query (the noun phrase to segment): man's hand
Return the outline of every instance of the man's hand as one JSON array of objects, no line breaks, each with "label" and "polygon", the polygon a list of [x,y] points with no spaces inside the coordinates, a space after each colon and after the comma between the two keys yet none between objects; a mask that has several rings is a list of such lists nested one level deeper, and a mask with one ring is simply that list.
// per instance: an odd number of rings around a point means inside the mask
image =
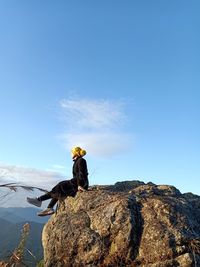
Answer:
[{"label": "man's hand", "polygon": [[78,191],[83,192],[87,191],[83,188],[84,187],[79,186],[78,187]]}]

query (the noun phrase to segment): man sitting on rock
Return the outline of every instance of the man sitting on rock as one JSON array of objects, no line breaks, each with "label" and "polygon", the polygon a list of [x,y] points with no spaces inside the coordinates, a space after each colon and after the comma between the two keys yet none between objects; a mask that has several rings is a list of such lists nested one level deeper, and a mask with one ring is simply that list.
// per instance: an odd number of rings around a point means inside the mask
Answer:
[{"label": "man sitting on rock", "polygon": [[53,206],[57,203],[58,199],[61,199],[70,196],[74,197],[78,191],[82,192],[89,189],[88,188],[89,184],[88,177],[87,163],[85,159],[82,157],[86,155],[86,151],[79,147],[74,147],[71,151],[73,162],[74,160],[73,169],[72,167],[73,179],[69,180],[62,181],[59,183],[54,187],[53,187],[51,191],[37,198],[31,198],[27,197],[27,202],[38,207],[41,207],[42,201],[46,200],[51,199],[50,203],[46,209],[38,213],[38,216],[43,216],[52,215],[54,212]]}]

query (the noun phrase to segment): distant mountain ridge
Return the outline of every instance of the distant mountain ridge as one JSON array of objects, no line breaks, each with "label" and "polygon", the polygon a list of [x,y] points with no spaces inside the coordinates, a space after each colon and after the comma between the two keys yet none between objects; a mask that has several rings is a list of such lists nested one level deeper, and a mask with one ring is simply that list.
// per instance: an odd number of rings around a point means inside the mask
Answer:
[{"label": "distant mountain ridge", "polygon": [[26,221],[27,222],[34,222],[43,224],[47,222],[49,218],[45,217],[38,217],[37,214],[38,210],[37,208],[27,207],[24,208],[18,207],[19,208],[11,207],[8,208],[0,207],[0,218],[1,218],[13,223],[17,223]]}]

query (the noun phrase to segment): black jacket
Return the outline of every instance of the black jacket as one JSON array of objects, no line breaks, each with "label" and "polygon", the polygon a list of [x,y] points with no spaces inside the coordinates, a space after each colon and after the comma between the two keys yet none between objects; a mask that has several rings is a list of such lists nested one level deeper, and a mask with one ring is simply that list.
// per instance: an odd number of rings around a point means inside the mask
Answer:
[{"label": "black jacket", "polygon": [[76,194],[78,190],[78,186],[80,186],[87,190],[89,185],[88,178],[88,173],[86,160],[81,157],[78,157],[74,162],[72,171],[73,175],[73,177],[71,180],[67,180],[59,182],[51,191],[51,196],[56,198],[63,197],[72,196],[73,198]]},{"label": "black jacket", "polygon": [[75,187],[81,186],[82,187],[87,190],[89,185],[88,178],[88,176],[87,163],[85,159],[81,157],[78,157],[78,158],[74,160],[73,169],[72,167],[73,179],[72,177],[71,181]]}]

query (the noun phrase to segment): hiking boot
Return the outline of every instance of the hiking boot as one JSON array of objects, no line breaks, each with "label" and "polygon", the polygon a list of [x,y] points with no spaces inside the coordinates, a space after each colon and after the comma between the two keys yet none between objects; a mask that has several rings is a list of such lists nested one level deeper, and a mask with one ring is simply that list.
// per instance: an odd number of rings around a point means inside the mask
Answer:
[{"label": "hiking boot", "polygon": [[41,207],[42,203],[42,201],[40,201],[36,198],[31,198],[27,197],[27,202],[38,207]]},{"label": "hiking boot", "polygon": [[54,209],[52,208],[48,208],[36,214],[39,216],[46,216],[54,214]]}]

